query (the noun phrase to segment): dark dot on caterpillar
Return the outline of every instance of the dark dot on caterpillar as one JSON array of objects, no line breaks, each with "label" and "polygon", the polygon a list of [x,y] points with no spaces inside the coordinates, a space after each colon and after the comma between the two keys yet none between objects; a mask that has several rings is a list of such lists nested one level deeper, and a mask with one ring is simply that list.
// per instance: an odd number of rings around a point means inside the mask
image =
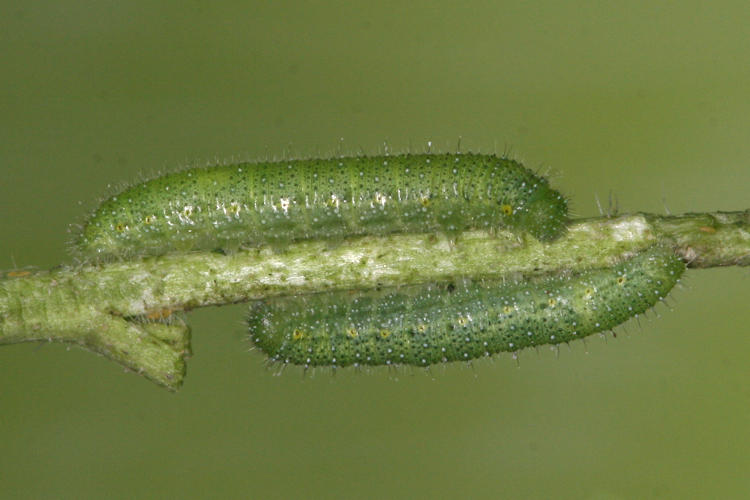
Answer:
[{"label": "dark dot on caterpillar", "polygon": [[380,337],[384,339],[388,338],[391,334],[392,333],[388,330],[381,330],[380,333]]},{"label": "dark dot on caterpillar", "polygon": [[304,338],[304,333],[302,330],[298,329],[294,329],[293,333],[292,334],[292,338],[295,340],[299,340],[303,338]]},{"label": "dark dot on caterpillar", "polygon": [[449,283],[446,288],[446,290],[450,293],[452,293],[456,288],[455,284],[453,283]]},{"label": "dark dot on caterpillar", "polygon": [[126,228],[126,225],[122,223],[117,223],[115,226],[115,230],[119,232],[123,232]]},{"label": "dark dot on caterpillar", "polygon": [[617,282],[619,285],[623,285],[625,282],[626,281],[624,277],[622,276],[621,276],[617,278]]},{"label": "dark dot on caterpillar", "polygon": [[501,207],[501,209],[504,215],[508,216],[512,215],[513,210],[511,205],[507,204],[503,204]]}]

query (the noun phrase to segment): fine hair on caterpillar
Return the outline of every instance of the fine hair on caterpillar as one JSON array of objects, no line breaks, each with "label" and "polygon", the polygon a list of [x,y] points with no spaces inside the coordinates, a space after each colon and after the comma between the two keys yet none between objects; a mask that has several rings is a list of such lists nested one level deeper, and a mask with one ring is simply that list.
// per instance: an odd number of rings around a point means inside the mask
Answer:
[{"label": "fine hair on caterpillar", "polygon": [[540,241],[552,241],[564,234],[568,220],[567,200],[545,180],[514,160],[493,155],[454,153],[362,156],[229,164],[183,170],[134,185],[103,201],[86,222],[73,250],[84,258],[99,260],[129,259],[175,252],[201,250],[231,252],[241,247],[268,245],[281,249],[290,242],[311,239],[337,241],[353,236],[440,232],[454,234],[470,229],[506,229],[519,233],[527,233]]}]

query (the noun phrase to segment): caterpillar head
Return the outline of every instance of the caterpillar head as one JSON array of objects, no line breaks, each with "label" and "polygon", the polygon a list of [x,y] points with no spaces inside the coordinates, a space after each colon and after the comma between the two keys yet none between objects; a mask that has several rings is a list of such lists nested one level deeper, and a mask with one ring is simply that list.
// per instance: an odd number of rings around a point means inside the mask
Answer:
[{"label": "caterpillar head", "polygon": [[567,201],[565,197],[558,193],[550,189],[538,191],[539,196],[534,196],[520,217],[520,226],[526,229],[528,232],[541,241],[552,241],[564,235],[567,229],[568,216]]}]

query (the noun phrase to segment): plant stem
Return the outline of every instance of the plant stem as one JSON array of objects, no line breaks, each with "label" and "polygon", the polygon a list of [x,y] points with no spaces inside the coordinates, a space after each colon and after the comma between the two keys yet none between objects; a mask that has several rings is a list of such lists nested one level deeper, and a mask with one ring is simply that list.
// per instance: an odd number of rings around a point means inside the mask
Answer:
[{"label": "plant stem", "polygon": [[637,214],[581,220],[572,223],[566,236],[550,244],[504,232],[473,231],[460,234],[453,242],[437,234],[397,234],[381,237],[364,237],[337,242],[309,241],[296,243],[277,253],[269,249],[248,249],[229,255],[214,253],[188,253],[106,264],[63,267],[43,272],[12,271],[0,279],[0,344],[43,340],[75,343],[102,354],[168,388],[175,389],[182,384],[189,350],[189,328],[172,313],[207,306],[244,302],[272,295],[309,293],[340,289],[362,289],[448,280],[458,276],[482,278],[581,271],[585,269],[607,267],[654,244],[669,246],[693,268],[750,264],[750,211],[675,215]]}]

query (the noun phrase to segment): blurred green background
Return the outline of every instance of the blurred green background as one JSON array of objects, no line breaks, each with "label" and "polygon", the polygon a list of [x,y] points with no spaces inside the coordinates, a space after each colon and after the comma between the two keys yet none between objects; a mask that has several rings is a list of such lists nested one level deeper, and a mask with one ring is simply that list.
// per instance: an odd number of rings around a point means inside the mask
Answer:
[{"label": "blurred green background", "polygon": [[[423,150],[453,150],[461,137],[462,150],[505,151],[552,176],[554,185],[571,196],[577,216],[598,215],[595,199],[615,194],[621,211],[679,212],[748,209],[750,173],[750,6],[745,2],[544,2],[448,1],[374,2],[234,1],[2,2],[0,8],[0,269],[37,265],[45,269],[67,261],[68,230],[104,195],[128,182],[189,163],[274,157],[289,151],[298,155],[327,155],[337,151]],[[61,345],[0,346],[0,498],[746,498],[750,489],[750,425],[748,270],[733,268],[689,272],[670,302],[642,321],[620,328],[616,339],[595,338],[559,351],[523,352],[518,366],[508,355],[473,363],[420,370],[319,371],[311,377],[292,369],[277,378],[244,338],[244,305],[191,312],[194,354],[183,390],[173,395],[91,353]]]}]

